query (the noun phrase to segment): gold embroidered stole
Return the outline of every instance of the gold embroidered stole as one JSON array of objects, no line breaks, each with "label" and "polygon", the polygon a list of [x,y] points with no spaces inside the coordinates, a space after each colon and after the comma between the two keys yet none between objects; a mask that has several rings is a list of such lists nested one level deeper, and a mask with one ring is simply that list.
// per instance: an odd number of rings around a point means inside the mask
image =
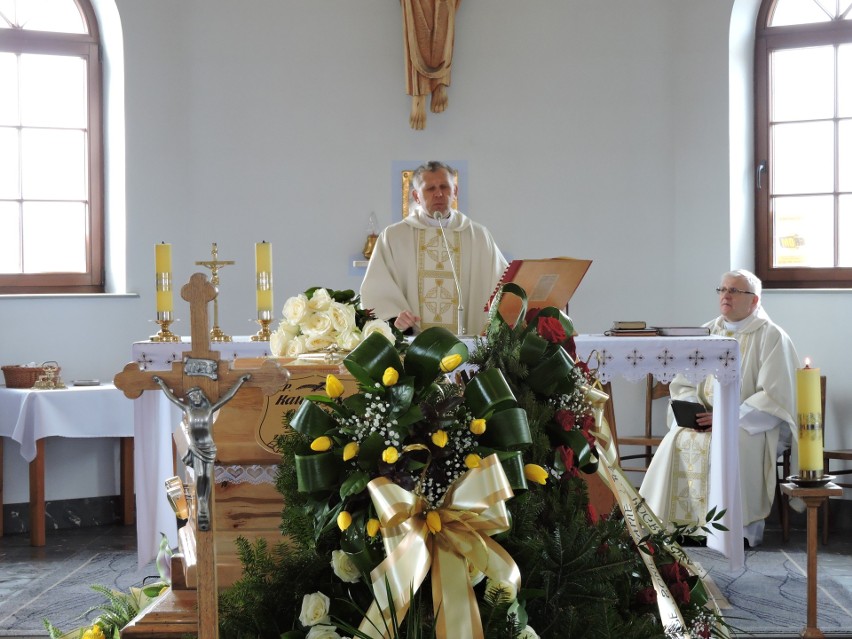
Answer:
[{"label": "gold embroidered stole", "polygon": [[[441,326],[454,333],[457,329],[458,295],[453,277],[452,267],[449,261],[450,256],[446,250],[440,229],[436,228],[418,229],[418,295],[420,303],[421,328],[425,329],[434,326]],[[459,232],[449,231],[446,235],[447,242],[452,252],[452,260],[458,270],[461,263],[461,244]]]}]

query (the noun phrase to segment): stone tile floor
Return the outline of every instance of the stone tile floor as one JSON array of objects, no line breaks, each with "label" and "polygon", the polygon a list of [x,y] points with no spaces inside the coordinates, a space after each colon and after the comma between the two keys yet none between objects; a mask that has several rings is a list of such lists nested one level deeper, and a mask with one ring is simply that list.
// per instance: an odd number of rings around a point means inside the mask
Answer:
[{"label": "stone tile floor", "polygon": [[[84,562],[86,557],[96,553],[131,552],[135,558],[136,532],[133,526],[108,525],[89,528],[49,531],[46,546],[39,548],[30,547],[28,535],[16,534],[0,538],[0,635],[5,639],[12,637],[46,636],[46,631],[35,633],[32,629],[15,635],[14,618],[8,616],[4,622],[1,604],[15,594],[34,588],[32,601],[44,599],[35,595],[35,591],[44,586],[37,585],[38,581],[66,566]],[[818,544],[818,573],[820,577],[831,577],[852,594],[852,536],[843,521],[832,527],[828,545]],[[790,541],[784,544],[777,518],[769,518],[763,546],[748,552],[778,553],[779,561],[783,561],[785,552],[806,551],[806,531],[803,517],[794,517]],[[49,616],[54,611],[30,611],[30,616]],[[127,578],[143,576],[144,571],[156,573],[152,565]],[[73,580],[73,574],[66,579]],[[88,573],[85,579],[92,579]]]}]

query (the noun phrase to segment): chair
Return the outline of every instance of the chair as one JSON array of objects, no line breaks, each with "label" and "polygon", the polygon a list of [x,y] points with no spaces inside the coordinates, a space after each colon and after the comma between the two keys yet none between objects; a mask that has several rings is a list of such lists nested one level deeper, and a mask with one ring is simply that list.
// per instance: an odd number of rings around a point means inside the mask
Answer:
[{"label": "chair", "polygon": [[[825,474],[832,474],[836,476],[843,476],[852,474],[852,469],[830,470],[830,463],[832,460],[845,462],[852,461],[852,449],[839,449],[835,450],[823,450],[823,465]],[[822,544],[828,544],[830,498],[825,501],[823,508]],[[852,488],[852,482],[848,481],[844,482],[838,481],[834,481],[835,484],[844,488]],[[825,402],[823,394],[823,437],[825,432],[824,427]],[[822,377],[824,394],[824,383],[825,377]]]},{"label": "chair", "polygon": [[[791,448],[787,447],[782,453],[776,463],[776,483],[775,498],[778,505],[779,517],[782,528],[782,538],[785,543],[789,540],[789,497],[781,493],[780,483],[786,480],[791,474]],[[828,458],[852,460],[852,450],[845,451],[824,451],[824,472],[828,475]],[[826,376],[822,375],[820,379],[821,401],[821,413],[823,417],[823,442],[825,429],[826,381]],[[827,544],[828,512],[827,500],[823,512],[823,544]],[[838,472],[837,474],[850,474],[852,470]],[[837,452],[838,456],[825,457]],[[844,458],[843,453],[847,453],[849,455]],[[777,475],[780,468],[780,477]],[[852,488],[852,483],[847,485]]]},{"label": "chair", "polygon": [[[619,437],[616,432],[611,387],[607,384],[604,391],[610,395],[605,412],[616,440],[616,447],[620,462],[632,460],[644,460],[640,465],[621,466],[622,471],[626,472],[645,473],[656,450],[664,437],[653,435],[653,404],[655,400],[669,397],[669,384],[656,381],[651,373],[646,376],[645,417],[644,434],[640,436]],[[633,453],[626,455],[621,454],[621,449],[626,446],[639,446],[644,447],[644,451],[640,453]]]}]

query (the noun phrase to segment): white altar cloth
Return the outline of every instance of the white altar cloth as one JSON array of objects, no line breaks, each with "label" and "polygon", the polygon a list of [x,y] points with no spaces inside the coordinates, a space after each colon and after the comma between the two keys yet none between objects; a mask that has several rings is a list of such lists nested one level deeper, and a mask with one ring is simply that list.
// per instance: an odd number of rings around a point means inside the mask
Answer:
[{"label": "white altar cloth", "polygon": [[714,531],[708,537],[708,546],[728,557],[731,570],[741,570],[744,560],[742,533],[742,512],[739,473],[739,458],[738,439],[740,359],[738,343],[735,339],[715,336],[689,337],[580,335],[575,337],[578,358],[585,361],[591,358],[589,365],[593,370],[599,363],[598,374],[604,384],[619,376],[633,382],[644,380],[649,372],[659,381],[670,382],[676,374],[682,374],[696,384],[711,374],[714,378],[713,436],[711,440],[709,488],[708,504],[727,511],[720,522],[732,532]]},{"label": "white altar cloth", "polygon": [[48,437],[91,438],[133,437],[133,432],[131,404],[112,383],[98,386],[45,390],[0,388],[0,436],[11,438],[20,444],[20,452],[25,461],[32,462],[36,456],[36,441]]},{"label": "white altar cloth", "polygon": [[[166,498],[165,480],[175,475],[172,441],[173,428],[180,424],[183,414],[159,390],[144,391],[134,402],[133,420],[135,440],[137,547],[139,565],[143,566],[155,559],[159,549],[160,532],[166,534],[172,548],[177,546],[177,523],[175,515]],[[132,343],[132,359],[143,371],[170,370],[172,363],[183,359],[183,353],[191,350],[188,336],[181,342],[168,343],[147,341]],[[232,342],[211,343],[209,348],[220,353],[221,359],[230,361],[239,357],[264,357],[270,355],[268,342],[253,342],[248,336],[234,337]]]}]

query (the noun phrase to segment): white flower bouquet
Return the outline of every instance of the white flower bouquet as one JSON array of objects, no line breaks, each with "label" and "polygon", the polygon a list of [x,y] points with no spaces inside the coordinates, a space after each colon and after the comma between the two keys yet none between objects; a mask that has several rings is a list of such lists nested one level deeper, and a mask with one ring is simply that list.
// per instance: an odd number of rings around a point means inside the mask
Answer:
[{"label": "white flower bouquet", "polygon": [[333,290],[320,287],[312,287],[306,291],[286,300],[282,310],[282,319],[270,339],[270,348],[273,355],[283,357],[297,357],[303,354],[335,350],[348,352],[352,350],[373,332],[379,332],[393,343],[395,339],[394,331],[386,321],[376,319],[370,310],[360,308],[360,298],[351,290]]}]

